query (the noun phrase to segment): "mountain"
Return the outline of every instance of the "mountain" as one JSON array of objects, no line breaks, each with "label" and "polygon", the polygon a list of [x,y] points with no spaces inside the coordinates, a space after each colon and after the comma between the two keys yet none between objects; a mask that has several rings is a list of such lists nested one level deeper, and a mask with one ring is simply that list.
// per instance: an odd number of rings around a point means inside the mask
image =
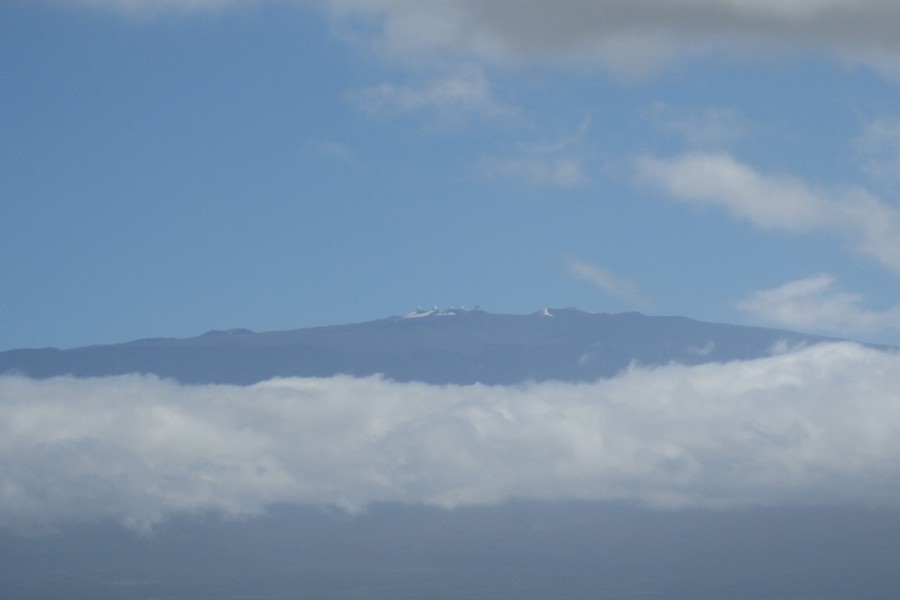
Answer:
[{"label": "mountain", "polygon": [[250,384],[275,377],[325,377],[340,374],[363,376],[379,373],[398,381],[418,381],[437,384],[513,384],[534,380],[590,381],[614,375],[632,364],[655,365],[670,363],[694,364],[756,358],[770,354],[777,345],[786,347],[823,342],[828,338],[781,330],[703,322],[681,317],[649,316],[634,312],[618,314],[591,313],[573,309],[545,309],[529,315],[491,314],[481,310],[437,309],[356,324],[256,333],[243,329],[212,331],[200,336],[183,339],[162,338],[61,350],[53,348],[0,351],[0,373],[20,373],[37,379],[68,374],[85,377],[133,373],[152,373],[186,383]]},{"label": "mountain", "polygon": [[[0,597],[21,600],[287,598],[311,600],[632,599],[679,600],[841,598],[876,600],[894,597],[900,586],[900,510],[895,491],[898,457],[891,395],[890,361],[878,360],[852,384],[823,395],[832,379],[802,360],[796,377],[758,382],[758,389],[731,391],[718,380],[743,369],[713,369],[712,380],[697,374],[679,390],[647,374],[571,396],[575,388],[420,390],[376,382],[325,382],[320,386],[283,385],[262,389],[205,390],[150,381],[0,381],[0,419]],[[68,373],[89,377],[141,371],[189,382],[253,383],[273,376],[383,375],[401,381],[514,384],[530,380],[586,381],[615,374],[630,364],[700,363],[763,357],[778,349],[828,340],[798,333],[637,314],[593,314],[567,308],[514,316],[445,308],[363,323],[264,333],[235,329],[184,339],[155,339],[67,350],[39,349],[0,352],[0,372],[19,372],[38,378]],[[376,497],[357,513],[341,510],[336,500]],[[139,534],[121,525],[153,527]],[[441,500],[463,499],[451,510]],[[435,407],[420,406],[433,393]],[[666,508],[645,506],[648,497]],[[715,380],[703,390],[692,383]]]}]

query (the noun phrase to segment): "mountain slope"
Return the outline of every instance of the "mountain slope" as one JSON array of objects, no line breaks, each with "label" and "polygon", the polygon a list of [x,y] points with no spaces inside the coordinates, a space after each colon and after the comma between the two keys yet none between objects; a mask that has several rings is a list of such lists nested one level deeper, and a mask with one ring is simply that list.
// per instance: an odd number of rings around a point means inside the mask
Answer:
[{"label": "mountain slope", "polygon": [[394,380],[436,383],[514,384],[530,380],[590,381],[616,374],[632,363],[655,365],[672,362],[695,364],[755,358],[769,354],[777,344],[791,346],[821,342],[827,338],[780,330],[709,323],[678,317],[654,317],[637,313],[597,314],[572,309],[546,310],[529,315],[499,315],[477,310],[453,310],[418,311],[409,315],[356,324],[259,333],[246,330],[214,331],[198,337],[182,339],[149,339],[111,345],[100,345],[64,350],[50,348],[0,351],[0,373],[18,373],[39,378],[68,374],[79,376],[100,376],[129,373],[151,373],[189,383],[249,384],[279,376],[325,377],[340,374],[363,376],[379,373]]}]

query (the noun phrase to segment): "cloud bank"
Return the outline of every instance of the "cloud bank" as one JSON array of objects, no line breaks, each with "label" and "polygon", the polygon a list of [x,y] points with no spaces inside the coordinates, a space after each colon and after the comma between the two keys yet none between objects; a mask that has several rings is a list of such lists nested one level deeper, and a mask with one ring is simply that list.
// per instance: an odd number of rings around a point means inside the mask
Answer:
[{"label": "cloud bank", "polygon": [[895,389],[900,356],[848,344],[826,344],[752,361],[689,367],[634,368],[617,377],[592,384],[545,383],[507,387],[400,384],[378,378],[278,379],[251,386],[186,386],[147,375],[92,379],[60,378],[38,381],[16,376],[0,376],[0,528],[39,529],[74,522],[113,518],[138,530],[184,511],[216,511],[231,515],[253,515],[273,503],[314,503],[358,510],[377,500],[451,507],[500,503],[508,498],[623,500],[659,507],[730,507],[754,504],[823,503],[900,504],[900,402]]}]

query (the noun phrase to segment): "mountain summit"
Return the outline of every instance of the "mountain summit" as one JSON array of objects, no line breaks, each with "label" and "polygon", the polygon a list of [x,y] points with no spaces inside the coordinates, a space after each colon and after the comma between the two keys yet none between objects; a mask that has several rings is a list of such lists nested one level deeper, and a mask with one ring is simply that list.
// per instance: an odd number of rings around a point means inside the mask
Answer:
[{"label": "mountain summit", "polygon": [[428,310],[417,309],[407,315],[354,324],[257,333],[244,329],[211,332],[187,339],[148,339],[119,344],[91,346],[67,350],[49,348],[0,351],[0,373],[17,373],[37,378],[69,374],[77,376],[101,376],[130,373],[151,373],[189,383],[250,384],[275,377],[325,377],[340,374],[363,376],[378,374],[399,381],[418,381],[439,384],[514,384],[532,380],[590,381],[614,375],[632,364],[655,365],[670,363],[694,364],[758,358],[783,348],[822,342],[828,338],[780,330],[703,322],[681,317],[649,316],[634,312],[618,314],[591,313],[573,309],[544,309],[528,315],[492,314],[479,309],[435,308]]}]

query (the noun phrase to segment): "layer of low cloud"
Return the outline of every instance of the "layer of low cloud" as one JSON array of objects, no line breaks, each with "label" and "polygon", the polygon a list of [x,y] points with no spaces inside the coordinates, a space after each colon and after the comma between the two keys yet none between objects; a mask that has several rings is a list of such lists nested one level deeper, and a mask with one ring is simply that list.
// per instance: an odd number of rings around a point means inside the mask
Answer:
[{"label": "layer of low cloud", "polygon": [[752,361],[689,367],[635,368],[615,378],[591,384],[544,383],[513,387],[405,385],[376,378],[282,379],[249,386],[186,386],[147,375],[93,379],[59,378],[37,381],[15,376],[0,377],[0,528],[41,529],[75,522],[112,518],[140,530],[179,512],[216,511],[232,515],[253,515],[274,503],[328,504],[356,511],[377,500],[448,507],[495,504],[510,498],[624,500],[656,507],[720,507],[812,503],[900,505],[900,403],[895,390],[900,356],[849,344],[828,344]]},{"label": "layer of low cloud", "polygon": [[900,331],[900,307],[879,312],[862,308],[863,297],[858,294],[835,290],[835,280],[831,275],[824,274],[790,282],[772,289],[758,291],[739,303],[737,307],[747,312],[758,321],[794,329],[836,332],[845,334],[871,332],[886,330]]},{"label": "layer of low cloud", "polygon": [[737,218],[744,219],[763,229],[793,232],[828,231],[843,237],[858,251],[874,258],[896,275],[900,276],[900,211],[859,188],[836,190],[819,189],[798,179],[787,176],[765,174],[725,153],[708,153],[698,152],[665,159],[646,156],[636,161],[639,177],[658,186],[675,199],[696,205],[722,207]]},{"label": "layer of low cloud", "polygon": [[[497,64],[543,63],[599,67],[631,75],[652,72],[678,58],[724,52],[770,55],[777,51],[818,52],[851,64],[865,64],[893,75],[900,74],[897,64],[900,47],[895,24],[900,21],[900,5],[890,0],[798,0],[784,1],[760,0],[570,0],[559,2],[551,0],[441,0],[424,2],[416,0],[295,0],[297,4],[323,8],[335,21],[358,31],[356,35],[372,36],[372,41],[388,55],[409,61],[420,61],[430,56],[442,62],[448,56]],[[276,0],[69,0],[76,4],[113,9],[132,14],[218,10]]]}]

